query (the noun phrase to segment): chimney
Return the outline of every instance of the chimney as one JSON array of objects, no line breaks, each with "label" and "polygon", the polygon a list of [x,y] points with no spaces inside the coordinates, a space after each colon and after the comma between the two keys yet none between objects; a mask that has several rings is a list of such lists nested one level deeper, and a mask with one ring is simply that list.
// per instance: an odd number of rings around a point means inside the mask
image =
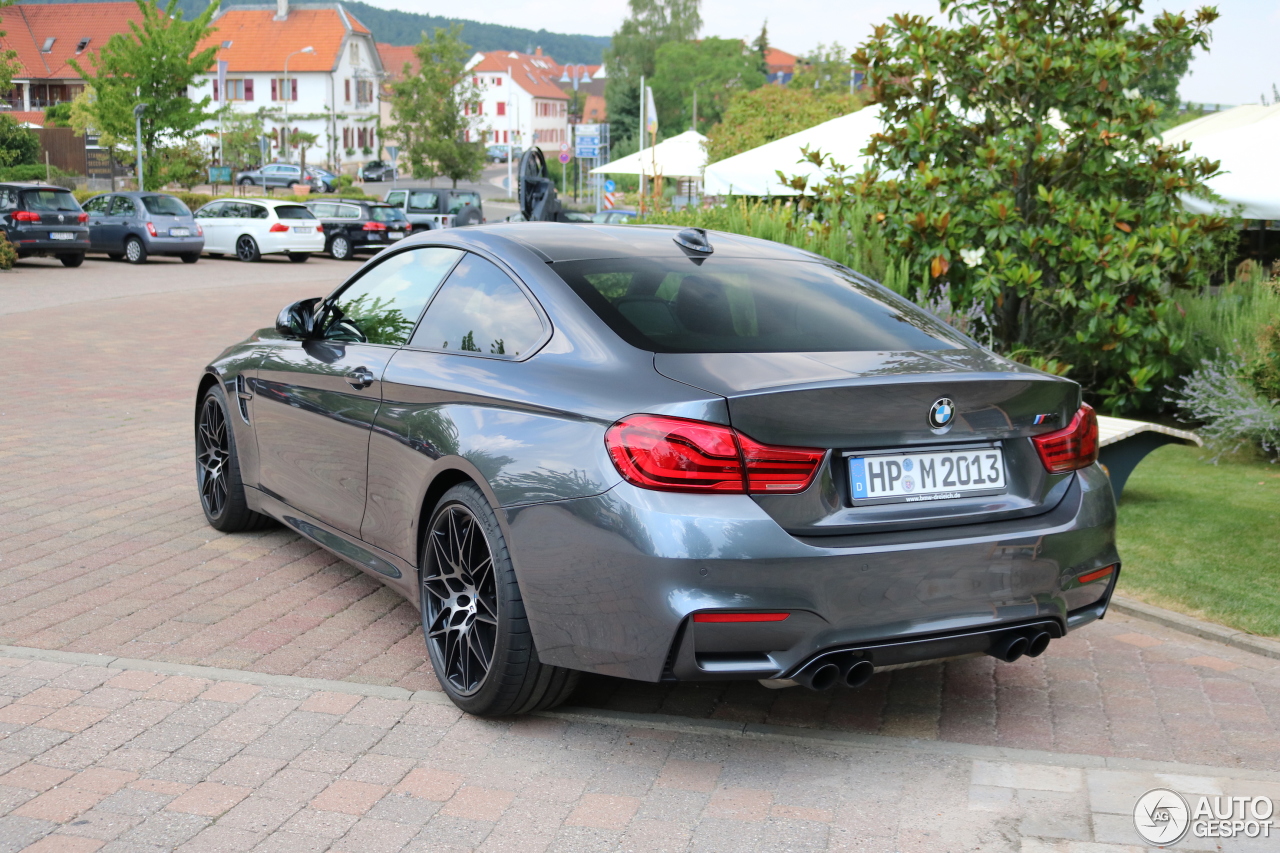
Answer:
[{"label": "chimney", "polygon": [[277,0],[277,13],[274,20],[287,20],[289,8],[289,4],[288,0]]},{"label": "chimney", "polygon": [[[535,56],[542,57],[542,49],[539,45],[535,51]],[[287,2],[287,0],[280,0],[280,2]]]}]

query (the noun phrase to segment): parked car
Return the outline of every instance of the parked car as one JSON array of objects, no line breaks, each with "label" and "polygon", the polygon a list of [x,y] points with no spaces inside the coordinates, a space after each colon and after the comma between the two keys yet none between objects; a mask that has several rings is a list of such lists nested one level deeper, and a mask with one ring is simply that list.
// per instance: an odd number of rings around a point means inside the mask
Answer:
[{"label": "parked car", "polygon": [[510,146],[503,144],[489,146],[486,151],[486,156],[490,161],[495,163],[506,162],[508,158],[508,148],[511,147],[511,158],[513,162],[518,162],[524,150],[519,146]]},{"label": "parked car", "polygon": [[370,182],[380,182],[394,179],[395,175],[394,169],[390,164],[380,160],[374,160],[365,164],[362,168],[360,174],[363,181]]},{"label": "parked car", "polygon": [[601,224],[632,224],[638,215],[637,211],[631,210],[604,210],[596,213],[592,215],[591,220],[596,223]]},{"label": "parked car", "polygon": [[420,604],[427,653],[444,692],[467,713],[500,716],[548,708],[568,697],[581,670],[646,681],[767,680],[771,686],[860,687],[877,671],[983,652],[1004,663],[1046,652],[1054,640],[1105,615],[1120,569],[1112,488],[1098,463],[1097,421],[1076,383],[998,356],[891,291],[849,269],[780,243],[697,229],[639,226],[625,230],[595,224],[497,224],[414,236],[376,256],[330,293],[284,306],[275,323],[222,352],[198,381],[194,422],[199,501],[210,525],[225,532],[258,528],[271,517]]},{"label": "parked car", "polygon": [[237,173],[236,182],[241,185],[253,185],[268,188],[292,188],[300,184],[311,184],[315,178],[309,175],[304,178],[301,167],[295,164],[281,163],[272,163],[256,169]]},{"label": "parked car", "polygon": [[121,192],[98,195],[85,202],[83,208],[89,215],[90,251],[104,253],[114,260],[125,259],[134,264],[145,263],[150,255],[178,256],[186,263],[197,263],[204,246],[203,230],[189,209],[176,197],[160,193]]},{"label": "parked car", "polygon": [[15,249],[19,258],[55,256],[67,267],[79,267],[89,246],[88,217],[70,192],[62,187],[16,183],[0,183],[0,229]]},{"label": "parked car", "polygon": [[412,228],[402,211],[384,203],[342,200],[307,202],[307,206],[322,224],[326,238],[326,251],[336,260],[349,260],[359,253],[378,252],[409,234]]},{"label": "parked car", "polygon": [[445,189],[424,189],[420,190],[395,190],[388,192],[385,198],[385,202],[403,211],[416,231],[465,225],[481,224],[485,221],[481,198],[477,192],[467,190]]},{"label": "parked car", "polygon": [[331,193],[335,191],[337,184],[337,175],[323,168],[310,166],[307,168],[308,182],[313,192],[327,193]]},{"label": "parked car", "polygon": [[223,199],[213,201],[200,208],[194,216],[204,230],[205,252],[211,257],[217,258],[232,253],[241,261],[256,261],[266,254],[287,254],[292,262],[306,262],[312,253],[324,251],[326,243],[323,227],[307,207],[293,202],[267,199]]}]

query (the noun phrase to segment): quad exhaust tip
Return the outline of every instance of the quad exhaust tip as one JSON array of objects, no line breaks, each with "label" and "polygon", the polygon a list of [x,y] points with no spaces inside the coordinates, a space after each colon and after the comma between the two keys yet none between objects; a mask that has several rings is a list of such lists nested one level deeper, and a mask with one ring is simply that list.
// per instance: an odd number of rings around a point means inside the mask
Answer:
[{"label": "quad exhaust tip", "polygon": [[1013,631],[997,636],[985,653],[1005,662],[1012,663],[1025,655],[1032,658],[1040,656],[1047,650],[1052,638],[1046,630],[1033,630],[1021,632]]},{"label": "quad exhaust tip", "polygon": [[843,655],[833,658],[821,658],[809,664],[792,678],[795,683],[816,691],[827,690],[839,684],[855,689],[864,686],[875,673],[875,668],[871,661],[850,655]]}]

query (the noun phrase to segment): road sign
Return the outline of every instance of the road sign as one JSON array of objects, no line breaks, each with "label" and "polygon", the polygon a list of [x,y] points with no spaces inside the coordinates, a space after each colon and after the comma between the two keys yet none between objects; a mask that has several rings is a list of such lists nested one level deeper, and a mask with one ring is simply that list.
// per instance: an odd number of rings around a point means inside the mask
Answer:
[{"label": "road sign", "polygon": [[569,151],[565,150],[560,153],[559,157],[559,161],[563,164],[567,164],[573,159],[573,155]]},{"label": "road sign", "polygon": [[600,132],[600,124],[580,124],[575,126],[576,134],[580,136],[583,135],[598,135]]},{"label": "road sign", "polygon": [[397,160],[399,150],[398,146],[385,146],[385,150],[387,151],[389,157],[393,163]]},{"label": "road sign", "polygon": [[230,184],[232,177],[232,170],[230,166],[209,166],[209,176],[211,184]]},{"label": "road sign", "polygon": [[599,146],[599,135],[591,135],[577,134],[575,137],[575,144],[578,146]]},{"label": "road sign", "polygon": [[603,188],[606,193],[613,193],[616,188],[616,183],[611,179],[607,179],[604,183]]},{"label": "road sign", "polygon": [[585,146],[580,144],[576,147],[574,152],[576,157],[581,158],[595,158],[599,156],[599,149],[594,146]]},{"label": "road sign", "polygon": [[570,150],[570,145],[567,141],[560,143],[560,149],[562,152]]}]

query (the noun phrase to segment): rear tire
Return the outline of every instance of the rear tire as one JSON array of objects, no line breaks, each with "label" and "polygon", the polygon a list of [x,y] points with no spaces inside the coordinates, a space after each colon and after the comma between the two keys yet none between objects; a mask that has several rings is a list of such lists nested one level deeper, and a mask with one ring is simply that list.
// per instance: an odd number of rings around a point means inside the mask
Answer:
[{"label": "rear tire", "polygon": [[141,264],[146,263],[148,255],[147,251],[141,240],[136,237],[128,237],[125,242],[125,258],[132,264]]},{"label": "rear tire", "polygon": [[483,493],[474,483],[462,483],[445,492],[423,533],[420,596],[423,629],[429,656],[442,689],[460,709],[478,716],[505,716],[547,709],[565,701],[577,685],[579,672],[542,663],[538,657],[512,564],[497,519]]},{"label": "rear tire", "polygon": [[255,262],[261,260],[261,252],[255,240],[250,235],[242,235],[237,239],[236,246],[236,254],[238,259],[243,262]]},{"label": "rear tire", "polygon": [[84,253],[77,253],[73,254],[64,254],[58,256],[62,264],[66,267],[73,268],[81,266],[83,264],[85,257]]},{"label": "rear tire", "polygon": [[292,253],[288,255],[290,261],[294,263],[304,263],[310,259],[310,253]]},{"label": "rear tire", "polygon": [[271,523],[271,518],[249,509],[239,470],[235,438],[225,395],[220,384],[214,384],[201,397],[196,414],[195,442],[197,485],[200,500],[207,522],[217,530],[230,533],[261,529]]},{"label": "rear tire", "polygon": [[349,240],[345,236],[338,235],[333,238],[330,244],[329,251],[330,256],[336,260],[350,260],[353,256],[352,246]]},{"label": "rear tire", "polygon": [[242,186],[250,186],[254,185],[254,181],[250,178],[246,177],[240,180],[239,183]]},{"label": "rear tire", "polygon": [[192,264],[197,263],[200,259],[200,253],[186,253],[179,256],[184,264]]}]

